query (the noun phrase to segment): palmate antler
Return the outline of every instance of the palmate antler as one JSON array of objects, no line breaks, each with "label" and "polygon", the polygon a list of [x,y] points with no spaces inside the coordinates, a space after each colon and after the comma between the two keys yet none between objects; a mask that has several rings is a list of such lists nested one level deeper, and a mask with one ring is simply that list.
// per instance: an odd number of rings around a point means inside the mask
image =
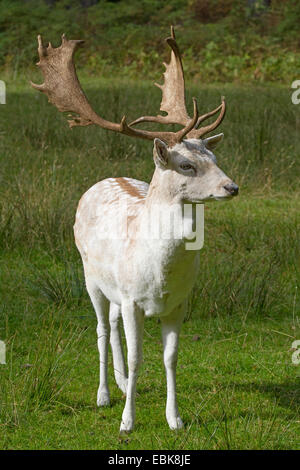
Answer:
[{"label": "palmate antler", "polygon": [[[186,126],[191,120],[187,112],[186,107],[185,95],[184,76],[180,52],[175,39],[175,35],[173,26],[171,26],[171,36],[165,40],[171,48],[171,59],[169,64],[164,63],[166,70],[164,73],[164,85],[154,84],[162,90],[162,98],[160,110],[168,113],[166,116],[159,115],[155,116],[143,116],[130,123],[130,127],[144,122],[155,122],[165,124],[179,124]],[[199,138],[212,131],[218,127],[225,116],[226,108],[225,98],[223,96],[220,105],[212,111],[198,117],[196,125],[186,134],[186,138]],[[201,123],[218,112],[221,111],[216,121],[204,127],[198,128]]]},{"label": "palmate antler", "polygon": [[77,126],[85,126],[94,124],[106,129],[121,133],[130,136],[151,140],[158,138],[162,140],[171,147],[182,141],[185,136],[194,128],[198,120],[197,101],[193,97],[194,110],[192,119],[188,118],[182,129],[177,132],[154,132],[143,130],[135,129],[127,125],[125,115],[122,119],[120,123],[114,123],[104,119],[95,113],[82,89],[78,79],[73,61],[74,51],[85,41],[77,40],[67,40],[63,34],[61,47],[53,48],[50,43],[47,48],[43,46],[41,36],[38,36],[38,51],[40,60],[37,65],[40,67],[44,77],[44,84],[38,85],[30,82],[34,88],[44,93],[48,96],[49,101],[57,107],[59,111],[63,111],[71,112],[75,117],[69,121],[70,127]]}]

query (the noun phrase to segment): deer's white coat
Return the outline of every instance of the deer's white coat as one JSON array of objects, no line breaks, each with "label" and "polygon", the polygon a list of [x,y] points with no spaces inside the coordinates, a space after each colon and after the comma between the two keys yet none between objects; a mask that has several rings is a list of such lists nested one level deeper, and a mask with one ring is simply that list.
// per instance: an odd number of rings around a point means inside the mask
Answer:
[{"label": "deer's white coat", "polygon": [[[184,219],[183,205],[199,203],[213,199],[229,198],[231,194],[223,186],[234,183],[216,166],[216,159],[211,150],[222,138],[223,134],[202,140],[189,139],[170,148],[157,138],[154,142],[154,159],[156,167],[150,184],[127,178],[110,178],[95,185],[84,194],[79,203],[74,230],[76,242],[83,261],[87,289],[96,312],[98,323],[97,329],[100,360],[100,383],[98,391],[98,405],[108,405],[110,400],[107,378],[107,361],[109,338],[112,348],[115,378],[120,389],[126,393],[126,402],[122,417],[120,431],[132,431],[135,417],[135,396],[138,370],[142,360],[142,345],[144,318],[155,315],[160,316],[164,349],[163,358],[166,371],[167,389],[166,418],[171,429],[181,428],[183,424],[178,411],[176,396],[176,368],[179,333],[185,312],[186,299],[194,284],[199,263],[199,251],[185,250],[185,242],[193,225]],[[178,220],[182,220],[186,230],[182,239],[173,237],[154,239],[146,236],[144,228],[151,224],[151,209],[155,204],[167,209],[174,205]],[[114,221],[119,217],[120,201],[128,207],[128,235],[122,238],[113,237],[102,238],[103,230],[114,226]],[[123,353],[118,321],[122,315],[128,351],[128,379]],[[162,219],[162,226],[168,217]]]}]

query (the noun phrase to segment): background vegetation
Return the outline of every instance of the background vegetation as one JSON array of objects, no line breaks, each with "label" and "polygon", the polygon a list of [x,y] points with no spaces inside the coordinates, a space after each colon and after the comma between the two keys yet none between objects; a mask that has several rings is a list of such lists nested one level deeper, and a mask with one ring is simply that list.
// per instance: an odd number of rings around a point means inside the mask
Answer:
[{"label": "background vegetation", "polygon": [[184,54],[185,68],[189,77],[206,81],[269,81],[290,83],[291,77],[299,71],[300,21],[300,3],[296,0],[255,0],[171,0],[167,2],[160,0],[121,0],[117,1],[69,0],[56,1],[28,0],[1,0],[0,33],[0,67],[15,77],[30,69],[36,61],[36,35],[40,34],[54,45],[58,45],[63,31],[71,38],[85,39],[87,44],[80,54],[78,61],[88,73],[107,76],[114,72],[125,77],[132,76],[146,77],[155,70],[160,70],[160,59],[166,57],[166,48],[163,40],[169,33],[170,24],[175,25]]},{"label": "background vegetation", "polygon": [[[271,57],[279,60],[272,73],[257,75],[257,80],[274,79],[288,83],[299,78],[299,65],[284,72],[283,50],[297,62],[296,37],[299,26],[293,23],[298,7],[295,2],[272,2],[272,11],[247,11],[241,2],[219,2],[216,9],[205,7],[207,2],[168,2],[168,11],[165,2],[99,2],[89,7],[73,2],[71,10],[65,2],[1,2],[1,46],[3,73],[7,78],[7,104],[0,106],[0,337],[7,344],[7,365],[0,365],[0,448],[8,449],[300,449],[300,421],[299,366],[292,363],[292,342],[299,337],[299,153],[299,106],[292,104],[290,87],[276,84],[217,84],[212,81],[253,80],[252,68],[241,67],[237,75],[228,70],[222,48],[231,48],[232,55],[242,58],[253,47],[248,64],[257,56],[258,64],[266,64]],[[159,324],[155,318],[145,322],[144,360],[138,385],[136,430],[126,438],[120,438],[118,433],[124,398],[114,383],[110,357],[111,408],[96,408],[98,379],[98,355],[96,343],[96,318],[85,290],[81,262],[73,240],[72,227],[78,199],[92,184],[108,176],[125,176],[150,181],[153,168],[151,144],[93,128],[69,130],[64,118],[48,103],[46,97],[29,88],[28,77],[39,83],[41,78],[32,66],[36,47],[33,37],[39,31],[54,43],[63,29],[74,37],[84,37],[91,42],[78,56],[78,70],[88,96],[97,111],[108,119],[118,122],[125,111],[129,120],[146,113],[158,113],[161,92],[151,84],[161,73],[161,57],[168,58],[161,38],[166,36],[170,22],[178,25],[178,43],[185,52],[184,63],[188,78],[201,76],[201,85],[188,81],[188,102],[196,95],[202,112],[216,107],[222,93],[227,97],[228,113],[220,129],[225,135],[224,143],[216,151],[220,167],[240,185],[240,196],[231,202],[206,204],[205,213],[205,244],[201,254],[201,267],[182,332],[178,368],[178,401],[186,428],[180,433],[171,433],[164,418],[165,385]],[[263,25],[276,10],[279,19],[267,30]],[[151,81],[131,79],[134,75],[145,76],[151,67]],[[222,60],[220,68],[212,65],[216,56],[214,43]],[[113,79],[100,77],[100,68],[106,75],[118,70]],[[243,36],[247,40],[243,52],[239,47]],[[283,34],[283,24],[290,25]]]}]

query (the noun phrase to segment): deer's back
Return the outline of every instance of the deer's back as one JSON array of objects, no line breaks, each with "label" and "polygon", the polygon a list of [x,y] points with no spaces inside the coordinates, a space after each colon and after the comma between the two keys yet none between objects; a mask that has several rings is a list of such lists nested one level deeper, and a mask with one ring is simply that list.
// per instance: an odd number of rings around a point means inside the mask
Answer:
[{"label": "deer's back", "polygon": [[[84,264],[85,272],[90,278],[94,275],[98,282],[100,278],[108,285],[116,286],[116,281],[114,278],[114,268],[117,264],[124,251],[124,244],[126,244],[126,233],[124,233],[127,222],[134,219],[139,213],[143,206],[149,185],[147,183],[137,180],[123,177],[121,178],[108,178],[97,183],[88,190],[81,198],[78,205],[74,227],[74,232],[76,244],[82,258]],[[120,210],[122,219],[120,219]]]}]

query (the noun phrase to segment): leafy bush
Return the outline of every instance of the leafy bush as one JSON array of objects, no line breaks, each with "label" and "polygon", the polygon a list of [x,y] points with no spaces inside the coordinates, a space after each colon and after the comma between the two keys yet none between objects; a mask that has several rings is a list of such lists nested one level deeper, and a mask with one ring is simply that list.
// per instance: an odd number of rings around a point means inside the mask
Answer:
[{"label": "leafy bush", "polygon": [[32,68],[37,58],[35,37],[41,33],[46,43],[49,39],[55,46],[59,45],[60,37],[64,31],[69,37],[86,39],[87,46],[81,49],[78,55],[77,62],[89,72],[109,76],[113,75],[137,77],[148,77],[150,71],[161,71],[161,59],[166,60],[169,54],[163,40],[169,33],[170,24],[174,24],[178,32],[180,46],[184,54],[184,63],[191,77],[217,81],[279,81],[289,83],[298,73],[300,57],[299,50],[300,4],[295,0],[281,2],[274,0],[268,8],[265,1],[227,0],[214,1],[200,0],[171,0],[165,3],[161,0],[103,1],[57,1],[29,0],[25,2],[18,0],[3,0],[1,6],[0,29],[0,69],[5,70],[14,77],[24,73],[24,69]]}]

